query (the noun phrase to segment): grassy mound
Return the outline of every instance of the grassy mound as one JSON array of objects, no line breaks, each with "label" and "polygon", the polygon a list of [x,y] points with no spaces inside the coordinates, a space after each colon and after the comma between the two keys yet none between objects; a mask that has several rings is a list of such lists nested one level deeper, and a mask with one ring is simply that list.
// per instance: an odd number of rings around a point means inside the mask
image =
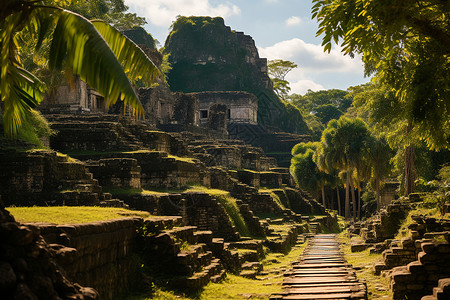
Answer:
[{"label": "grassy mound", "polygon": [[151,215],[146,212],[129,210],[120,208],[100,207],[74,206],[39,207],[34,206],[32,207],[7,207],[7,210],[15,217],[16,221],[24,223],[42,223],[65,224],[75,224],[118,219],[126,217],[147,217]]}]

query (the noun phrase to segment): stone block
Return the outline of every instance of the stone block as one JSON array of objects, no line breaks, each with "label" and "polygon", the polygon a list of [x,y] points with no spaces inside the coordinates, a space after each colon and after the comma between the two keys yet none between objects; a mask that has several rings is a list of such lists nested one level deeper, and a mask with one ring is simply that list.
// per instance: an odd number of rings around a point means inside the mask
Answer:
[{"label": "stone block", "polygon": [[351,252],[359,252],[363,251],[369,247],[367,246],[371,246],[370,245],[364,244],[352,244],[351,247]]},{"label": "stone block", "polygon": [[422,265],[419,261],[415,261],[408,264],[407,267],[410,272],[415,274],[422,273],[425,271],[425,268],[423,264]]},{"label": "stone block", "polygon": [[433,253],[436,249],[436,244],[431,242],[432,243],[429,243],[425,242],[427,243],[422,243],[421,246],[423,252],[428,253]]}]

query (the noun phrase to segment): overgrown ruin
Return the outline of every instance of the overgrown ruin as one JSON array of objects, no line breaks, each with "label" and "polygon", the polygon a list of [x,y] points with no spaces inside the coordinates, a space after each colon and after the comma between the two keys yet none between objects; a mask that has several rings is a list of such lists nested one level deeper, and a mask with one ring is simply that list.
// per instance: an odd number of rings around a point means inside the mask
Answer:
[{"label": "overgrown ruin", "polygon": [[[46,98],[40,110],[56,132],[48,141],[49,149],[29,149],[29,145],[0,144],[0,293],[8,299],[118,299],[134,292],[151,293],[152,284],[163,282],[167,288],[189,293],[199,291],[209,283],[221,283],[229,273],[256,280],[264,274],[263,258],[270,252],[286,254],[294,247],[309,242],[308,247],[291,269],[284,270],[283,291],[270,295],[271,299],[367,299],[367,288],[353,267],[347,263],[335,234],[317,235],[341,230],[336,211],[327,210],[307,192],[296,186],[289,170],[292,147],[298,143],[311,141],[311,133],[299,112],[290,110],[289,105],[277,98],[267,73],[267,59],[260,58],[252,38],[225,25],[222,18],[196,17],[180,17],[174,24],[162,54],[156,50],[154,41],[139,29],[126,32],[160,68],[166,58],[173,66],[167,78],[160,76],[152,87],[136,89],[145,112],[145,120],[134,119],[121,103],[107,109],[104,98],[77,77],[70,83],[62,85]],[[347,230],[350,237],[359,237],[361,241],[350,246],[353,252],[369,250],[373,254],[382,253],[382,261],[375,264],[373,273],[389,277],[394,299],[447,299],[450,285],[450,248],[449,243],[450,221],[444,218],[440,220],[416,214],[402,240],[394,239],[411,209],[424,202],[418,194],[411,194],[409,198],[394,199],[396,185],[385,186],[382,204],[387,207],[370,218],[351,224]],[[150,213],[148,217],[131,217],[81,224],[17,223],[2,206],[93,206],[126,208]]]}]

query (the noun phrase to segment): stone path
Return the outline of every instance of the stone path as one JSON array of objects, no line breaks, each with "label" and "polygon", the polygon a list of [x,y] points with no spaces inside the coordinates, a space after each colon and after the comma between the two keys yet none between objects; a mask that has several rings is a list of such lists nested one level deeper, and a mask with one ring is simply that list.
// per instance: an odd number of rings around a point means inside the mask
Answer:
[{"label": "stone path", "polygon": [[298,260],[292,264],[292,268],[285,273],[285,278],[283,282],[283,292],[277,294],[273,294],[270,298],[272,300],[291,299],[290,300],[336,299],[367,299],[367,290],[365,285],[357,280],[355,272],[350,265],[346,263],[344,256],[340,249],[340,246],[335,235],[320,234],[311,237],[308,246]]}]

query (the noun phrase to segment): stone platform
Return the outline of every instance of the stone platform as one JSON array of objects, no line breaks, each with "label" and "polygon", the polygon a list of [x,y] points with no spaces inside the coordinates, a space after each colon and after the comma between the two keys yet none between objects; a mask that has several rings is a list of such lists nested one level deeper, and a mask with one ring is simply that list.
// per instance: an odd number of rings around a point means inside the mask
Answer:
[{"label": "stone platform", "polygon": [[271,295],[270,300],[292,299],[290,300],[299,299],[367,299],[367,288],[363,283],[359,282],[351,265],[347,264],[341,251],[335,235],[328,235],[323,234],[316,235],[311,238],[307,247],[299,260],[292,264],[292,268],[285,273],[285,278],[283,282],[283,292]]}]

